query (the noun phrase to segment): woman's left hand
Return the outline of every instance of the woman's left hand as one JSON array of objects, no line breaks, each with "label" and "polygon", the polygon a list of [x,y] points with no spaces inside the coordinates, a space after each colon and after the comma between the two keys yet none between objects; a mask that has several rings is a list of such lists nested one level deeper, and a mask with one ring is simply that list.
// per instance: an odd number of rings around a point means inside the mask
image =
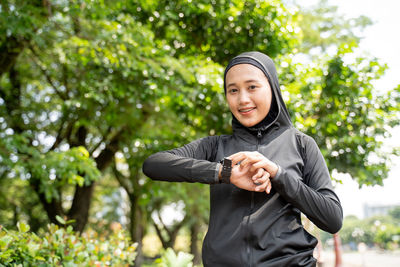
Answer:
[{"label": "woman's left hand", "polygon": [[250,170],[254,172],[258,169],[262,168],[270,174],[270,178],[274,178],[278,170],[278,166],[273,162],[268,159],[263,155],[260,153],[256,151],[243,151],[234,154],[228,157],[232,160],[232,166],[234,166],[238,163],[240,162],[240,167],[243,168],[247,167],[249,164],[251,165]]}]

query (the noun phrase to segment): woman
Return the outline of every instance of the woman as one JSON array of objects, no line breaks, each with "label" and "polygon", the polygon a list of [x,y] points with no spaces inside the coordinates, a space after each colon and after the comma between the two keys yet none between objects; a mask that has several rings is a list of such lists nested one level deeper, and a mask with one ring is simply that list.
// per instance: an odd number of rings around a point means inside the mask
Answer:
[{"label": "woman", "polygon": [[146,175],[155,180],[184,182],[198,182],[210,184],[210,213],[209,228],[203,243],[203,266],[316,266],[316,261],[313,257],[313,251],[318,241],[303,228],[300,214],[304,213],[312,222],[324,231],[335,233],[342,227],[342,210],[340,202],[333,190],[329,172],[323,157],[314,140],[294,128],[282,97],[275,67],[271,59],[266,55],[259,52],[246,52],[232,59],[226,68],[224,78],[224,88],[228,105],[232,114],[233,135],[210,136],[192,142],[182,147],[152,155],[144,162],[143,171]]}]

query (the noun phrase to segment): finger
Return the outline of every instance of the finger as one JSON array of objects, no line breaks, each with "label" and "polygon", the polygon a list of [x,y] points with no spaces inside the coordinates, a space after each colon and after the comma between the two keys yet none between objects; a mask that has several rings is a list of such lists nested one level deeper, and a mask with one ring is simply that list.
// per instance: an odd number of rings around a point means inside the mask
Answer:
[{"label": "finger", "polygon": [[266,189],[266,193],[269,194],[271,192],[272,188],[272,185],[271,180],[270,178]]},{"label": "finger", "polygon": [[263,177],[270,178],[271,174],[270,176],[270,173],[265,170],[261,168],[262,169],[258,169],[257,173],[252,176],[253,180],[257,180],[263,178]]},{"label": "finger", "polygon": [[256,169],[262,168],[266,170],[266,168],[267,170],[266,165],[264,160],[260,160],[260,161],[253,163],[250,170],[254,172],[255,170],[256,172]]},{"label": "finger", "polygon": [[248,162],[248,158],[246,156],[242,161],[241,160],[239,164],[241,168],[245,168],[247,166],[246,162]]},{"label": "finger", "polygon": [[243,161],[244,159],[250,155],[251,155],[252,152],[246,151],[240,151],[242,152],[238,152],[228,157],[230,159],[236,164],[239,162]]},{"label": "finger", "polygon": [[262,183],[256,187],[256,191],[261,191],[259,192],[266,191],[268,186],[270,183],[269,173],[267,172],[265,172],[262,178],[258,179],[263,182]]},{"label": "finger", "polygon": [[[255,157],[250,155],[250,156],[248,155],[240,164],[241,166],[246,167],[249,165],[252,165],[260,160],[259,158]],[[256,171],[254,170],[256,169],[252,170],[252,171]]]},{"label": "finger", "polygon": [[270,177],[270,174],[267,172],[263,171],[263,173],[260,177],[259,175],[256,179],[253,179],[254,183],[259,184],[265,183]]},{"label": "finger", "polygon": [[256,181],[263,177],[265,172],[265,170],[261,168],[259,169],[258,169],[256,173],[252,176],[252,180],[255,181]]},{"label": "finger", "polygon": [[243,152],[238,152],[236,153],[235,153],[227,157],[228,158],[232,160],[237,157],[241,155],[240,154]]},{"label": "finger", "polygon": [[270,179],[266,189],[266,193],[269,194],[272,188],[272,185]]},{"label": "finger", "polygon": [[268,180],[260,185],[256,186],[255,191],[260,192],[266,191],[267,187],[269,183],[269,178]]},{"label": "finger", "polygon": [[240,162],[246,158],[245,154],[242,152],[238,152],[240,153],[237,153],[228,157],[228,158],[232,160],[232,164],[233,166],[237,164],[239,162]]}]

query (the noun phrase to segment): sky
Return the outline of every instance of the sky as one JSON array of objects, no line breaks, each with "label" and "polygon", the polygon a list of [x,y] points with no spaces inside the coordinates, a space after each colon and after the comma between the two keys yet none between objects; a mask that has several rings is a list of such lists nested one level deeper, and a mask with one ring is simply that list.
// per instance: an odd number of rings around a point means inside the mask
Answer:
[{"label": "sky", "polygon": [[[394,88],[400,84],[400,17],[399,13],[400,7],[400,0],[340,0],[334,1],[330,0],[329,3],[338,6],[338,12],[343,14],[348,18],[364,15],[372,19],[374,24],[366,29],[362,34],[363,38],[360,44],[360,49],[364,52],[376,57],[389,66],[384,77],[375,83],[376,90],[386,90]],[[344,216],[352,214],[363,219],[363,205],[389,205],[396,204],[400,205],[400,158],[396,158],[393,162],[393,165],[388,177],[384,182],[384,186],[364,187],[360,190],[357,183],[352,180],[349,176],[342,177],[344,184],[337,184],[335,190],[342,203]],[[391,139],[386,141],[386,145],[391,146],[400,146],[400,127],[393,130]],[[302,3],[309,4],[319,2],[312,0],[302,1]]]}]

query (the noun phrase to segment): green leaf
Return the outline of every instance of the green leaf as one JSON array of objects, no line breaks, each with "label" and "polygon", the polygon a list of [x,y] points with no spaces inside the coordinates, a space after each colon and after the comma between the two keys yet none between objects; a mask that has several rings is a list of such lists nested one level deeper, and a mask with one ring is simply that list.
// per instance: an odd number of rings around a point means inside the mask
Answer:
[{"label": "green leaf", "polygon": [[8,245],[13,239],[11,236],[6,235],[0,238],[0,247],[1,249],[5,249]]},{"label": "green leaf", "polygon": [[30,226],[29,225],[24,223],[25,222],[18,222],[17,225],[18,230],[23,233],[28,232],[30,228]]},{"label": "green leaf", "polygon": [[44,257],[40,256],[35,256],[34,258],[41,261],[46,261],[46,259]]},{"label": "green leaf", "polygon": [[66,223],[66,222],[63,218],[58,215],[55,216],[55,217],[58,222],[63,225],[67,224]]}]

